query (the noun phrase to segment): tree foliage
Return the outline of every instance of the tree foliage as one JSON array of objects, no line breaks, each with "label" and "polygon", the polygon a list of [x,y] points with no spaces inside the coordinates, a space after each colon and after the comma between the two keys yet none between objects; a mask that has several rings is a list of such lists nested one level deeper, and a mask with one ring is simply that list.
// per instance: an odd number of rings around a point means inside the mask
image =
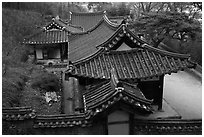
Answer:
[{"label": "tree foliage", "polygon": [[200,10],[202,11],[202,2],[193,2],[194,7],[196,7]]},{"label": "tree foliage", "polygon": [[163,41],[165,37],[169,37],[173,39],[177,39],[183,42],[187,41],[189,39],[193,39],[193,41],[196,37],[197,32],[201,32],[201,26],[199,22],[191,18],[184,13],[166,12],[164,13],[143,13],[143,16],[138,20],[133,23],[135,23],[134,25],[136,30],[144,30],[145,33],[148,34],[150,42],[156,47]]},{"label": "tree foliage", "polygon": [[26,80],[27,82],[28,76],[28,71],[24,68],[20,66],[18,67],[16,67],[8,68],[2,78],[2,106],[5,107],[13,107],[20,106],[20,101],[22,94],[21,90],[22,91],[23,90]]},{"label": "tree foliage", "polygon": [[199,18],[201,17],[201,13],[199,12],[203,9],[199,9],[202,8],[202,3],[188,2],[134,2],[136,3],[131,3],[132,7],[132,11],[134,14],[135,19],[138,19],[144,13],[148,13],[153,12],[157,13],[162,12],[175,12],[182,13],[184,12],[190,16],[194,18]]},{"label": "tree foliage", "polygon": [[192,58],[200,64],[202,64],[202,53],[200,52],[202,48],[201,35],[202,37],[202,27],[201,29],[202,24],[201,19],[202,15],[201,11],[202,3],[184,2],[155,2],[157,3],[151,2],[141,2],[137,3],[132,3],[133,7],[134,18],[133,22],[130,23],[137,33],[139,31],[145,34],[145,39],[155,47],[157,47],[161,44],[165,44],[170,47],[171,47],[178,52],[191,54]]},{"label": "tree foliage", "polygon": [[17,10],[26,11],[30,11],[37,12],[43,16],[43,17],[48,15],[52,17],[54,17],[58,15],[62,18],[64,19],[68,19],[69,17],[69,11],[82,12],[86,11],[85,10],[81,5],[80,2],[3,2],[2,7],[5,8],[13,9]]},{"label": "tree foliage", "polygon": [[41,90],[47,92],[56,91],[54,92],[59,92],[60,87],[60,83],[59,79],[56,75],[51,73],[47,73],[46,71],[35,71],[37,72],[32,74],[31,84],[32,88]]},{"label": "tree foliage", "polygon": [[[40,74],[45,78],[51,77],[51,83],[45,83],[45,81],[50,82],[46,80],[40,83],[42,89],[48,89],[46,90],[52,89],[56,90],[60,87],[55,85],[60,83],[56,80],[57,79],[54,74],[48,74],[43,71],[38,72],[37,74],[31,71],[34,69],[32,64],[26,62],[27,56],[27,50],[26,46],[21,44],[20,41],[26,36],[36,32],[36,26],[42,26],[46,22],[43,18],[40,13],[35,12],[31,11],[24,11],[7,9],[3,8],[2,13],[3,20],[2,21],[2,80],[2,107],[13,107],[29,105],[34,106],[41,112],[48,114],[51,110],[55,112],[59,114],[59,103],[54,105],[56,105],[55,109],[48,106],[45,100],[37,89],[33,89],[31,86],[27,86],[29,82],[28,82],[31,78],[33,82],[41,79],[35,75]],[[44,107],[38,107],[42,105]],[[34,78],[37,77],[37,80]],[[46,111],[50,110],[49,112]]]},{"label": "tree foliage", "polygon": [[107,9],[111,6],[113,5],[109,2],[88,2],[87,6],[88,10],[90,10],[94,12],[101,11],[103,11]]},{"label": "tree foliage", "polygon": [[113,3],[109,2],[88,2],[88,3],[87,7],[89,11],[97,12],[98,11],[106,11],[107,15],[110,16],[125,16],[130,15],[130,5],[124,2],[116,2],[118,3],[111,2]]}]

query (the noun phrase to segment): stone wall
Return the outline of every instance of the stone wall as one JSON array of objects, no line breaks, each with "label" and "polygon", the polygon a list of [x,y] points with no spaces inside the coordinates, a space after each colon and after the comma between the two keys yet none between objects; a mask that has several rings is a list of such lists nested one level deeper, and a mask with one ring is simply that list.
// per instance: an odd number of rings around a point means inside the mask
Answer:
[{"label": "stone wall", "polygon": [[[2,119],[2,134],[5,135],[67,135],[100,135],[107,134],[107,122],[105,118],[103,119],[99,118],[95,119],[84,119],[83,115],[74,116],[67,115],[45,116],[36,116],[32,109],[27,107],[22,108],[8,109],[3,109],[2,114],[3,112]],[[171,120],[135,120],[130,122],[132,123],[130,126],[131,134],[152,135],[172,135],[170,134],[177,135],[184,135],[197,134],[202,135],[202,119],[194,120],[173,119]],[[88,121],[87,124],[83,124],[84,121]]]},{"label": "stone wall", "polygon": [[134,128],[134,134],[141,135],[202,135],[202,120],[186,120],[178,119],[175,119],[171,120],[144,120],[146,121],[140,120],[135,120],[134,123],[135,123]]}]

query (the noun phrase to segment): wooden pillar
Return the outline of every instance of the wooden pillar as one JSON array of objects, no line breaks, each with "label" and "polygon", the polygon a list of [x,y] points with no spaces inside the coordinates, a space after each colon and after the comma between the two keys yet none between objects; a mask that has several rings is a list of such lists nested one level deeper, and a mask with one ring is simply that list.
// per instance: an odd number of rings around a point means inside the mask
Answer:
[{"label": "wooden pillar", "polygon": [[79,113],[82,112],[84,107],[83,108],[83,103],[82,90],[82,86],[80,86],[79,81],[77,78],[74,78],[74,106],[75,112]]},{"label": "wooden pillar", "polygon": [[34,46],[34,60],[35,64],[37,61],[36,48],[35,44]]},{"label": "wooden pillar", "polygon": [[132,135],[134,134],[134,114],[129,114],[129,134]]},{"label": "wooden pillar", "polygon": [[78,78],[73,77],[69,77],[67,74],[65,78],[65,73],[63,73],[63,112],[66,114],[72,114],[76,112],[76,113],[80,113],[83,112],[84,108],[83,103],[83,99],[82,92],[81,92],[83,88],[79,83],[79,82]]},{"label": "wooden pillar", "polygon": [[60,58],[62,62],[64,60],[64,56],[63,51],[64,47],[63,49],[64,44],[61,44],[60,47]]},{"label": "wooden pillar", "polygon": [[164,79],[164,75],[163,75],[159,77],[159,89],[158,93],[159,91],[158,96],[158,110],[161,110],[162,109],[163,95],[163,89]]},{"label": "wooden pillar", "polygon": [[63,83],[62,81],[63,85],[63,108],[64,106],[63,111],[63,113],[68,114],[73,114],[74,112],[74,85],[73,87],[74,83],[74,78],[72,77],[68,77],[66,81],[65,78],[65,73],[63,73]]}]

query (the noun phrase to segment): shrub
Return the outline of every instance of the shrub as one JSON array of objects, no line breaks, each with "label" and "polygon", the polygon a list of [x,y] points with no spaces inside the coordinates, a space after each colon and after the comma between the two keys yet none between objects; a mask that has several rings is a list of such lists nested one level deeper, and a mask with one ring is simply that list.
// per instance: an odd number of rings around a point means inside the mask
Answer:
[{"label": "shrub", "polygon": [[43,91],[43,90],[49,92],[49,91],[53,91],[58,92],[60,88],[60,82],[58,77],[54,74],[46,72],[42,72],[41,70],[41,72],[37,71],[37,73],[35,73],[31,76],[33,77],[31,83],[32,88],[37,89],[39,89]]},{"label": "shrub", "polygon": [[19,106],[20,99],[21,95],[21,90],[20,92],[21,87],[14,81],[9,80],[5,78],[2,78],[2,106],[5,107],[12,107]]},{"label": "shrub", "polygon": [[20,104],[22,106],[30,106],[37,112],[35,113],[44,115],[49,114],[60,114],[61,112],[61,102],[60,100],[52,104],[52,106],[48,106],[50,105],[46,102],[45,95],[45,93],[48,91],[53,91],[57,92],[58,95],[60,95],[59,92],[60,84],[59,79],[55,74],[49,73],[41,68],[37,67],[39,66],[34,66],[33,69],[31,76],[31,77],[30,81],[29,79],[23,91],[22,92],[22,96]]},{"label": "shrub", "polygon": [[19,105],[19,101],[22,94],[21,90],[22,91],[26,82],[28,78],[26,75],[27,75],[26,69],[20,67],[12,68],[8,67],[7,69],[6,67],[6,73],[2,78],[2,96],[3,102],[2,100],[3,106],[4,107],[20,106]]}]

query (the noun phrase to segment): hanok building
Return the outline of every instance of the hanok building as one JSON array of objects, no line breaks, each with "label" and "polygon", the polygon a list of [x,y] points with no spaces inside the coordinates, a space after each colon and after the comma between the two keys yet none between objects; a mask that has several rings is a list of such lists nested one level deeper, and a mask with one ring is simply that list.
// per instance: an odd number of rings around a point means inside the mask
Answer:
[{"label": "hanok building", "polygon": [[[72,31],[66,29],[55,23],[47,26],[46,30],[31,38],[29,44],[33,44],[35,48],[47,46],[47,50],[52,49],[52,47],[59,48],[58,53],[59,58],[67,60],[67,69],[64,73],[63,80],[63,94],[62,101],[63,111],[61,115],[41,116],[36,116],[33,121],[35,134],[201,134],[201,121],[191,120],[181,120],[179,116],[173,119],[169,119],[166,115],[161,116],[159,114],[168,113],[164,106],[163,97],[164,76],[184,69],[194,68],[196,64],[191,61],[189,55],[168,52],[153,47],[141,39],[131,32],[123,21],[119,24],[112,23],[103,12],[97,13],[71,13],[71,23],[73,27],[82,26],[83,32],[68,33]],[[59,35],[63,34],[62,40],[45,39],[48,33],[54,35],[59,33]],[[83,23],[92,19],[98,23],[90,24]],[[41,51],[36,54],[37,59],[42,58]],[[42,41],[42,43],[35,43],[35,40]],[[9,117],[9,113],[5,113],[5,117]],[[67,44],[65,47],[59,45]],[[160,117],[165,120],[156,119]],[[170,116],[175,114],[166,114]],[[83,22],[79,20],[83,18]]]},{"label": "hanok building", "polygon": [[25,37],[24,44],[28,44],[33,51],[33,53],[34,57],[37,64],[43,64],[52,65],[60,63],[65,62],[67,61],[68,53],[68,35],[71,33],[77,32],[81,32],[82,30],[82,28],[78,26],[72,26],[71,24],[67,24],[66,22],[62,20],[57,16],[57,17],[52,19],[52,22],[51,22],[44,27],[38,32],[26,38]]},{"label": "hanok building", "polygon": [[[136,119],[141,117],[145,117],[162,109],[164,74],[170,74],[177,71],[195,67],[194,63],[190,61],[190,56],[186,55],[172,53],[154,48],[134,35],[123,23],[117,29],[107,40],[95,45],[90,43],[88,47],[86,43],[82,44],[74,55],[78,55],[77,58],[70,56],[71,65],[69,65],[70,69],[66,73],[66,80],[68,80],[69,87],[67,90],[71,96],[64,96],[65,105],[67,101],[68,105],[71,99],[74,102],[71,110],[67,111],[66,106],[65,108],[65,112],[75,114],[80,113],[88,115],[89,120],[96,118],[99,119],[103,119],[106,121],[104,125],[107,130],[108,134],[134,134],[132,131],[136,123],[130,123]],[[93,51],[84,56],[82,51]],[[89,37],[92,37],[91,32]],[[85,45],[86,50],[83,49]],[[88,39],[85,35],[86,39]]]},{"label": "hanok building", "polygon": [[[117,26],[115,23],[109,22],[111,21],[107,18],[105,10],[101,12],[93,13],[82,13],[70,12],[70,18],[68,22],[61,20],[58,15],[56,18],[55,18],[41,30],[37,33],[25,38],[24,43],[24,44],[29,45],[33,52],[34,58],[37,64],[52,65],[59,64],[67,61],[69,51],[71,55],[73,52],[74,54],[74,50],[68,48],[68,44],[76,44],[76,48],[75,48],[77,51],[77,46],[82,46],[77,43],[84,42],[78,40],[78,37],[80,37],[85,34],[87,34],[91,32],[96,29],[98,30],[93,32],[97,33],[96,34],[103,29],[103,22],[105,22],[109,24],[109,26],[106,25],[106,28],[112,27],[112,29],[111,30],[107,29],[102,30],[104,31],[108,30],[107,34],[105,34],[109,36],[110,32],[113,33],[116,29],[119,24]],[[94,37],[92,38],[96,38],[97,35],[96,35],[92,33]],[[101,42],[105,39],[101,38],[100,40]],[[77,41],[75,41],[75,40],[77,36]],[[121,18],[119,22],[121,23]],[[84,45],[84,49],[86,48]],[[83,53],[86,54],[86,52]],[[69,46],[72,47],[74,46]]]}]

